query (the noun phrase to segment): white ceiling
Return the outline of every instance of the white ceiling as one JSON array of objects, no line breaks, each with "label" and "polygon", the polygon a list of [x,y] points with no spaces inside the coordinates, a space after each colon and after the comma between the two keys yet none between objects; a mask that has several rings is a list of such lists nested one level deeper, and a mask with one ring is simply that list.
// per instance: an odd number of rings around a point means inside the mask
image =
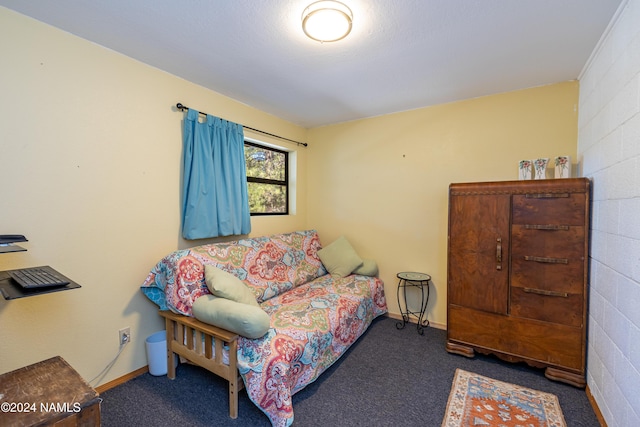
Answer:
[{"label": "white ceiling", "polygon": [[305,127],[314,127],[503,92],[576,79],[622,0],[342,0],[352,9],[354,16],[352,33],[342,41],[321,44],[306,37],[301,28],[301,13],[311,0],[0,0],[1,5],[44,22],[267,112]]}]

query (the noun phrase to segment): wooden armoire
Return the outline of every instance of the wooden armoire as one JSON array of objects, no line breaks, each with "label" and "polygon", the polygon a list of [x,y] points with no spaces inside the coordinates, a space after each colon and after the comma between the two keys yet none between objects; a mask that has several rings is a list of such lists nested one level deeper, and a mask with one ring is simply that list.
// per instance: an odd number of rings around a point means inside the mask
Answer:
[{"label": "wooden armoire", "polygon": [[492,354],[511,362],[525,362],[532,366],[544,368],[547,378],[568,383],[577,387],[585,387],[586,342],[590,209],[590,181],[584,178],[451,184],[449,190],[447,352],[472,357],[476,352]]}]

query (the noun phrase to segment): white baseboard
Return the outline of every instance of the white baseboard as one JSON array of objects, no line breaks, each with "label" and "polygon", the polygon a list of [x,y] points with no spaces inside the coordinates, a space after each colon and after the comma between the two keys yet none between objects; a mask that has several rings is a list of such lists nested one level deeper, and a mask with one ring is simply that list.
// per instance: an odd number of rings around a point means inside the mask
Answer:
[{"label": "white baseboard", "polygon": [[[442,330],[446,330],[447,329],[446,324],[437,323],[437,322],[430,321],[429,326],[438,329]],[[394,313],[389,312],[385,315],[390,318],[402,321],[402,315]],[[417,319],[414,318],[410,316],[409,323],[416,324],[417,324]]]}]

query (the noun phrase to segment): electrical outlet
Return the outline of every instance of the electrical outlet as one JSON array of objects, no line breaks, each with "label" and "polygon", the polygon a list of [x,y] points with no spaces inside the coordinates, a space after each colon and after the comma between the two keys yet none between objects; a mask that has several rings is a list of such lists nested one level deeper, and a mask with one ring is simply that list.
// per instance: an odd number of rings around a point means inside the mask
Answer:
[{"label": "electrical outlet", "polygon": [[131,336],[130,327],[126,327],[119,330],[119,346],[123,346],[127,344],[131,341]]}]

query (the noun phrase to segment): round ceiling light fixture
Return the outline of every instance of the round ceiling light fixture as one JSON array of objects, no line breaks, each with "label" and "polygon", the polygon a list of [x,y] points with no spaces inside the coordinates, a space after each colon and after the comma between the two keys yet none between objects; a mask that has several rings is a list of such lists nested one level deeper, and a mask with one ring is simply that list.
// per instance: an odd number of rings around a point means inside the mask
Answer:
[{"label": "round ceiling light fixture", "polygon": [[303,30],[307,36],[314,40],[322,42],[331,42],[340,40],[344,38],[350,33],[352,26],[353,14],[350,8],[341,2],[332,0],[321,0],[311,4],[303,11],[302,18],[302,26]]}]

